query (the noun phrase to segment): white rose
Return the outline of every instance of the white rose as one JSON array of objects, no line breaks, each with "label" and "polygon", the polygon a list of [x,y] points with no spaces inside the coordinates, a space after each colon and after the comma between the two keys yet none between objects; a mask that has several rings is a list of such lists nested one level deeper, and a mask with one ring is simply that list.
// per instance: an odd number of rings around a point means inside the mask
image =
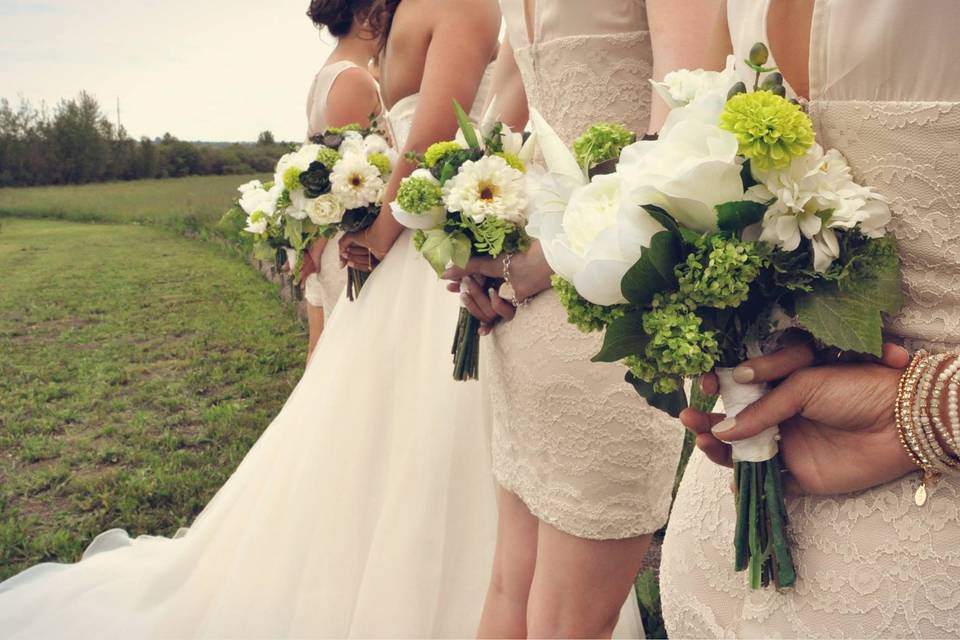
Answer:
[{"label": "white rose", "polygon": [[366,136],[363,141],[367,154],[374,153],[385,153],[390,149],[390,145],[383,136],[374,133]]},{"label": "white rose", "polygon": [[319,225],[326,225],[341,223],[345,210],[342,203],[336,197],[331,194],[326,194],[308,201],[306,208],[307,215],[312,222]]},{"label": "white rose", "polygon": [[338,150],[341,156],[354,155],[361,155],[365,157],[367,152],[363,136],[357,132],[353,131],[348,131],[343,134],[344,139]]},{"label": "white rose", "polygon": [[[626,302],[621,292],[621,281],[626,272],[640,258],[643,248],[648,247],[652,236],[663,229],[646,211],[625,197],[624,184],[619,174],[596,176],[589,184],[574,187],[569,191],[570,182],[554,174],[543,183],[539,200],[546,207],[539,209],[536,224],[528,227],[528,231],[540,240],[547,261],[556,273],[573,284],[582,296],[595,304],[608,305]],[[565,192],[570,195],[560,215],[549,213],[551,207],[557,209],[557,197],[562,198]]]},{"label": "white rose", "polygon": [[720,94],[725,97],[731,88],[737,81],[734,56],[727,56],[725,69],[720,72],[713,71],[680,69],[666,74],[663,81],[659,82],[651,80],[652,85],[657,92],[671,108],[682,107],[708,94]]},{"label": "white rose", "polygon": [[659,206],[669,213],[682,225],[694,231],[706,232],[717,230],[716,205],[743,199],[744,193],[737,154],[739,143],[734,135],[714,125],[705,123],[695,117],[677,122],[658,141],[639,141],[623,149],[618,168],[629,186],[629,198],[638,204]]}]

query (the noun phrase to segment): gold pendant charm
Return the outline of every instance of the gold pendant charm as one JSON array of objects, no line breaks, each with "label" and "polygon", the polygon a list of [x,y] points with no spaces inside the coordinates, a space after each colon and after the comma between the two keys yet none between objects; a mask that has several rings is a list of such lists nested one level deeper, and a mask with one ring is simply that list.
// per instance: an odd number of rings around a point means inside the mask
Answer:
[{"label": "gold pendant charm", "polygon": [[915,504],[919,507],[924,505],[927,499],[927,491],[924,482],[921,482],[915,493]]}]

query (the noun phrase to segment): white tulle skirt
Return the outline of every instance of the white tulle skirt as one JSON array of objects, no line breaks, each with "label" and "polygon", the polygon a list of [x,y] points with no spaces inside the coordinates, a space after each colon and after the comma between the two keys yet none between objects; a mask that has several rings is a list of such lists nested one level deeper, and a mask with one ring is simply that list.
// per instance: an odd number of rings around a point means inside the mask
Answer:
[{"label": "white tulle skirt", "polygon": [[357,303],[339,302],[306,373],[279,414],[234,473],[189,529],[172,539],[144,536],[132,539],[119,529],[99,535],[77,565],[40,564],[0,584],[0,638],[133,638],[472,637],[475,633],[489,577],[496,530],[495,492],[490,470],[488,425],[478,384],[453,382],[450,347],[459,304],[412,248],[406,232],[365,286]]}]

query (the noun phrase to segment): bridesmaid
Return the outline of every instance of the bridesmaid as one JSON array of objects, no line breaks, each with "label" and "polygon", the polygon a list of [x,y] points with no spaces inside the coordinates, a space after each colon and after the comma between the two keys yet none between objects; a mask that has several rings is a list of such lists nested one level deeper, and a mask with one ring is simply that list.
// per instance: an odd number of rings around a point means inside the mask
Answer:
[{"label": "bridesmaid", "polygon": [[[368,69],[380,46],[380,39],[368,28],[367,19],[378,0],[311,0],[307,15],[318,28],[327,30],[338,42],[313,81],[307,100],[308,138],[323,132],[328,128],[355,124],[366,125],[371,115],[380,114],[382,110],[376,81]],[[319,239],[310,248],[304,268],[304,294],[307,304],[309,327],[308,361],[323,330],[325,317],[329,317],[346,283],[346,272],[341,269],[336,251],[325,251],[328,240]]]},{"label": "bridesmaid", "polygon": [[[897,389],[909,355],[899,347],[887,346],[883,364],[840,364],[812,368],[815,353],[803,344],[743,364],[736,373],[742,382],[782,381],[775,389],[732,421],[688,410],[681,419],[697,436],[697,446],[678,493],[665,543],[662,568],[663,609],[670,637],[854,637],[858,638],[953,637],[960,635],[960,477],[951,469],[928,489],[925,505],[915,497],[922,474],[900,442],[893,408],[898,398],[932,424],[957,424],[960,416],[945,381],[930,377],[933,396],[945,393],[940,416],[909,388]],[[903,265],[905,307],[887,326],[891,336],[912,350],[922,347],[935,354],[960,352],[960,299],[955,285],[960,274],[960,145],[960,77],[946,61],[960,61],[960,43],[953,32],[960,21],[960,4],[952,0],[928,0],[921,5],[893,0],[735,0],[726,9],[733,53],[742,60],[754,42],[766,41],[794,95],[807,99],[820,144],[844,153],[856,178],[889,198]],[[781,424],[781,449],[787,469],[786,482],[796,496],[787,502],[798,581],[793,589],[750,591],[745,576],[731,570],[734,521],[729,448],[723,441],[741,440],[774,424]],[[939,437],[944,452],[931,457],[948,465],[958,464],[956,441]],[[918,358],[929,374],[955,366],[953,354],[941,361],[921,354]],[[717,388],[712,375],[702,383],[709,391]]]},{"label": "bridesmaid", "polygon": [[[499,524],[496,556],[479,635],[483,637],[610,637],[655,532],[666,522],[683,435],[678,423],[646,405],[625,381],[622,366],[590,362],[601,346],[601,334],[584,335],[567,322],[566,314],[550,284],[551,271],[537,242],[528,252],[505,260],[473,259],[467,271],[453,268],[444,276],[464,286],[463,302],[488,328],[500,316],[513,321],[499,324],[483,344],[481,382],[490,389],[493,412],[493,470],[499,486]],[[537,109],[568,144],[597,120],[619,122],[642,134],[650,123],[650,77],[680,66],[699,66],[703,42],[717,10],[713,0],[643,1],[602,0],[586,4],[547,0],[503,0],[509,41],[501,57],[514,53],[515,65],[502,64],[497,95],[524,95],[513,88],[519,75],[530,106]],[[504,278],[510,279],[517,300],[528,300],[518,310],[492,288]],[[504,118],[519,119],[517,107],[502,97],[496,106]]]}]

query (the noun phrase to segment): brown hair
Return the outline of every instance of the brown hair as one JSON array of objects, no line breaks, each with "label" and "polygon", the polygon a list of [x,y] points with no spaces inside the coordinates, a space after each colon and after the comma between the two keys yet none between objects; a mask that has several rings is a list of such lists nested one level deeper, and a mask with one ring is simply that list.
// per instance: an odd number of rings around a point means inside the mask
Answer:
[{"label": "brown hair", "polygon": [[372,33],[381,40],[381,46],[385,46],[388,37],[390,33],[395,12],[401,1],[402,0],[379,0],[374,2],[367,16],[368,27]]},{"label": "brown hair", "polygon": [[[381,0],[311,0],[307,13],[307,15],[317,27],[326,27],[334,37],[340,38],[350,33],[355,17],[369,20],[377,11],[378,6],[382,4]],[[379,34],[380,30],[375,28],[374,33]]]}]

